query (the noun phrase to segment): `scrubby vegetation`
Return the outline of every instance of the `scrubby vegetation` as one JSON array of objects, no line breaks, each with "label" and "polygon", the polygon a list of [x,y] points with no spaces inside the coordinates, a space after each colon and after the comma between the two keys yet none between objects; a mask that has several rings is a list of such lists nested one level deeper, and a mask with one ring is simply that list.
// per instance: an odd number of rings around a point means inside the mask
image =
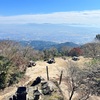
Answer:
[{"label": "scrubby vegetation", "polygon": [[17,42],[6,40],[8,41],[1,41],[0,44],[0,89],[4,89],[4,88],[13,84],[19,81],[20,78],[22,78],[26,70],[28,61],[31,60],[35,60],[43,58],[42,55],[43,54],[38,51],[34,50],[33,49],[33,48],[26,46],[28,47],[24,47],[17,43]]},{"label": "scrubby vegetation", "polygon": [[77,93],[80,95],[77,99],[78,100],[86,100],[92,95],[100,96],[100,60],[98,59],[94,59],[88,63],[87,62],[84,66],[86,67],[82,68],[78,67],[80,66],[76,67],[78,66],[74,64],[76,63],[69,62],[69,67],[67,67],[67,73],[68,71],[67,75],[66,80],[68,87],[69,95],[70,93],[69,100],[72,100],[72,98],[76,92]]},{"label": "scrubby vegetation", "polygon": [[82,50],[79,48],[74,48],[70,50],[68,54],[68,55],[73,57],[74,56],[81,56],[82,54]]},{"label": "scrubby vegetation", "polygon": [[95,38],[96,40],[100,42],[100,34],[97,34]]},{"label": "scrubby vegetation", "polygon": [[92,43],[88,43],[82,46],[81,45],[81,49],[83,50],[83,55],[86,57],[96,58],[100,58],[100,43],[94,43],[96,42]]},{"label": "scrubby vegetation", "polygon": [[47,50],[40,51],[36,50],[35,50],[31,47],[27,45],[28,46],[22,46],[17,42],[9,40],[2,40],[4,41],[0,41],[0,89],[4,89],[6,87],[11,85],[15,83],[18,83],[19,79],[23,77],[27,67],[29,61],[31,60],[35,61],[38,60],[42,60],[51,58],[61,56],[68,56],[68,51],[69,53],[70,49],[69,47],[62,47],[60,51],[57,48],[53,47]]},{"label": "scrubby vegetation", "polygon": [[[80,95],[78,99],[81,100],[86,100],[91,96],[89,95],[94,95],[99,96],[100,94],[100,42],[88,43],[80,47],[77,47],[73,48],[65,46],[61,48],[58,50],[57,48],[53,47],[52,48],[41,51],[35,50],[32,47],[28,46],[21,46],[18,42],[7,40],[0,42],[0,89],[4,89],[4,88],[16,83],[20,82],[19,81],[24,75],[27,68],[28,62],[31,60],[35,61],[38,60],[47,60],[50,58],[59,57],[72,56],[70,57],[76,56],[78,56],[77,57],[82,55],[82,56],[91,58],[91,60],[88,64],[87,62],[84,66],[86,67],[81,68],[74,63],[72,62],[68,62],[67,71],[68,72],[66,76],[66,82],[68,86],[68,91],[70,95],[68,100],[72,100],[73,97],[75,93],[81,94]],[[96,38],[99,39],[99,37],[97,34]],[[55,96],[56,98],[56,95]]]}]

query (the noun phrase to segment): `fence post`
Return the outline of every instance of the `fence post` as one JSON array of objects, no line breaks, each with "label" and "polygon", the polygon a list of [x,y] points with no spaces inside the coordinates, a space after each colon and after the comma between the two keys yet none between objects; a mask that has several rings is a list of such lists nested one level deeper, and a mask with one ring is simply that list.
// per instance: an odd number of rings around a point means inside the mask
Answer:
[{"label": "fence post", "polygon": [[59,86],[61,84],[62,78],[63,71],[61,71],[61,73],[59,81]]},{"label": "fence post", "polygon": [[48,70],[48,66],[46,66],[47,78],[48,81],[49,79],[49,75]]}]

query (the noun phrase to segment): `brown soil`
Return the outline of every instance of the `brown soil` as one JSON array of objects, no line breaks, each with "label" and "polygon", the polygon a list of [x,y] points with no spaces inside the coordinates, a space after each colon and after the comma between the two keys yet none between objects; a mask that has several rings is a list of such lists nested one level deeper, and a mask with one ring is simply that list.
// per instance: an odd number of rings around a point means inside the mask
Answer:
[{"label": "brown soil", "polygon": [[[50,64],[47,63],[43,61],[38,61],[36,62],[36,66],[29,68],[27,68],[25,76],[27,77],[25,78],[19,82],[19,83],[5,89],[4,91],[0,92],[0,100],[8,100],[8,96],[9,97],[14,94],[15,94],[16,91],[18,86],[24,86],[26,85],[31,81],[36,79],[36,77],[41,76],[45,79],[47,80],[46,70],[46,66],[48,66],[49,72],[50,81],[52,79],[56,79],[59,83],[59,79],[61,71],[63,70],[63,79],[61,84],[60,87],[62,91],[62,92],[66,99],[64,100],[68,100],[69,95],[68,92],[68,88],[65,81],[66,72],[66,68],[68,65],[68,61],[71,61],[78,64],[79,65],[81,66],[79,67],[83,67],[84,63],[90,60],[91,59],[84,58],[82,57],[81,56],[79,61],[72,61],[71,58],[68,58],[65,60],[61,58],[55,58],[56,63]],[[93,96],[92,98],[95,98],[90,100],[99,100],[98,97],[94,96],[96,97]]]}]

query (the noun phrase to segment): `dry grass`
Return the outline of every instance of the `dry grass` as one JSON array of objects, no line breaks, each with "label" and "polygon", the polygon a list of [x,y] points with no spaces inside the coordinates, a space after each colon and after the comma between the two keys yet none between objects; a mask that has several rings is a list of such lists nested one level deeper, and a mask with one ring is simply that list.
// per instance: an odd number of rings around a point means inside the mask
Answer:
[{"label": "dry grass", "polygon": [[[46,67],[47,65],[49,69],[49,73],[50,79],[57,79],[58,82],[59,80],[59,78],[61,70],[63,70],[63,79],[66,74],[66,70],[65,70],[68,65],[69,60],[70,61],[76,63],[79,67],[83,67],[86,62],[90,61],[90,59],[82,57],[81,56],[79,61],[72,61],[71,58],[66,58],[66,60],[65,60],[61,58],[55,58],[56,63],[50,64],[47,63],[43,61],[38,61],[36,62],[36,66],[32,67],[33,68],[29,68],[26,70],[26,74],[25,75],[29,78],[25,80],[24,83],[21,82],[17,84],[13,87],[9,87],[8,89],[9,90],[4,93],[6,94],[0,94],[0,100],[4,100],[1,98],[7,97],[15,93],[15,92],[17,88],[17,86],[26,85],[31,81],[36,79],[36,77],[41,76],[45,79],[47,79],[46,76]],[[62,80],[62,82],[60,86],[61,89],[63,94],[64,95],[66,99],[64,100],[68,100],[69,95],[68,92],[68,88],[64,80]],[[93,100],[100,100],[98,99],[90,99]],[[94,98],[96,98],[95,96]]]}]

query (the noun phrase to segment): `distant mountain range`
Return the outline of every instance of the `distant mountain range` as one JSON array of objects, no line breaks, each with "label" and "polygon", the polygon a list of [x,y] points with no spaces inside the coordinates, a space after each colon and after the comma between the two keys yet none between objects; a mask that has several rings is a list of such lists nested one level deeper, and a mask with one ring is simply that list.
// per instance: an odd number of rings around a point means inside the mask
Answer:
[{"label": "distant mountain range", "polygon": [[48,49],[52,47],[54,47],[58,49],[60,49],[65,46],[70,47],[78,47],[79,45],[72,42],[58,43],[46,41],[20,41],[20,44],[24,46],[30,46],[34,48],[34,49],[41,50]]}]

